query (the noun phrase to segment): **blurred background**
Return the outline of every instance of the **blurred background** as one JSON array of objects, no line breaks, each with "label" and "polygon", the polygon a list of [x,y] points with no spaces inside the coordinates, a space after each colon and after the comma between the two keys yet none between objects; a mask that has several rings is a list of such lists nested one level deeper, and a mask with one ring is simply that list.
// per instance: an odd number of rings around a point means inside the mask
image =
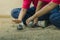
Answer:
[{"label": "blurred background", "polygon": [[8,16],[9,17],[11,13],[11,10],[18,7],[21,7],[22,3],[22,0],[0,0],[0,17],[7,17]]}]

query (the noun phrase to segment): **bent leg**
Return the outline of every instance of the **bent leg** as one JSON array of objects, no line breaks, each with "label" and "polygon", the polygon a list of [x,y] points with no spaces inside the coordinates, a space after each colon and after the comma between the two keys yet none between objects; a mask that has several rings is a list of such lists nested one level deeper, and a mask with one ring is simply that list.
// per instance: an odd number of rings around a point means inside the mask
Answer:
[{"label": "bent leg", "polygon": [[21,8],[16,8],[11,11],[11,16],[16,19],[17,19],[21,10]]},{"label": "bent leg", "polygon": [[60,13],[58,12],[59,13],[55,13],[50,16],[50,22],[56,26],[56,27],[60,29]]}]

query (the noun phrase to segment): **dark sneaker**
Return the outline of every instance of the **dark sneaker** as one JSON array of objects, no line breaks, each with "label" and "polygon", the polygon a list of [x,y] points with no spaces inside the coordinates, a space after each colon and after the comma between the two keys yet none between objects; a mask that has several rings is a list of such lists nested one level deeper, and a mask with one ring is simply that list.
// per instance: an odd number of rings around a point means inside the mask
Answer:
[{"label": "dark sneaker", "polygon": [[44,27],[41,28],[45,28],[51,25],[52,25],[49,20],[45,20]]},{"label": "dark sneaker", "polygon": [[41,27],[37,24],[34,24],[30,27],[35,28]]},{"label": "dark sneaker", "polygon": [[35,28],[40,27],[37,23],[35,24],[32,22],[30,22],[28,26],[32,28]]},{"label": "dark sneaker", "polygon": [[23,30],[23,26],[22,25],[18,25],[17,28],[17,30]]}]

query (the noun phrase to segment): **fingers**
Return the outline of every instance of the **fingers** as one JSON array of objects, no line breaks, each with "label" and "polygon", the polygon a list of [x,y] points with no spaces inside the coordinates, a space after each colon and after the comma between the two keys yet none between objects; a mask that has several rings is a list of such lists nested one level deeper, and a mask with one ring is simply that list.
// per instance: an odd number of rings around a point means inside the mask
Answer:
[{"label": "fingers", "polygon": [[29,17],[26,21],[27,26],[33,19],[31,16],[30,19]]},{"label": "fingers", "polygon": [[27,18],[26,22],[27,26],[29,24],[29,20]]},{"label": "fingers", "polygon": [[28,18],[26,21],[27,26],[31,21],[31,18]]},{"label": "fingers", "polygon": [[35,25],[37,22],[38,24],[38,18],[37,18],[33,20]]},{"label": "fingers", "polygon": [[18,24],[22,21],[19,20],[11,20],[14,22]]}]

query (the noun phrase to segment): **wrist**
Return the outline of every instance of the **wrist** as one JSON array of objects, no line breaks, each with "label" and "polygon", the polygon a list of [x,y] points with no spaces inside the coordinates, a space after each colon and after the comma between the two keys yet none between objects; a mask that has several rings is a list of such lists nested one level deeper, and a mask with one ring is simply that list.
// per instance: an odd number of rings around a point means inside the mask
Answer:
[{"label": "wrist", "polygon": [[18,20],[22,20],[22,17],[18,17]]},{"label": "wrist", "polygon": [[32,20],[36,19],[33,17],[35,16],[30,17],[32,18]]},{"label": "wrist", "polygon": [[18,18],[18,20],[22,21],[23,20]]}]

